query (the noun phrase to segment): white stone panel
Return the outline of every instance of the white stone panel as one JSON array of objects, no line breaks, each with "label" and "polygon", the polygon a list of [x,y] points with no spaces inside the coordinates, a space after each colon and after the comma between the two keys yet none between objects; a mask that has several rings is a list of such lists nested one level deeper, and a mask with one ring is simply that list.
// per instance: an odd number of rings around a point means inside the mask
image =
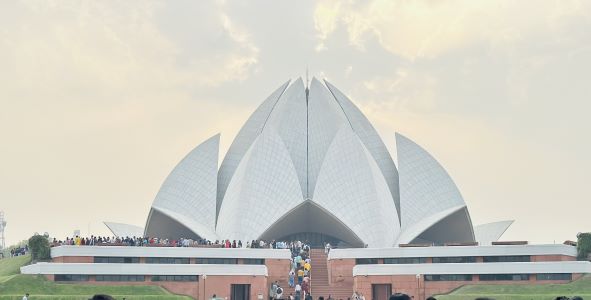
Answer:
[{"label": "white stone panel", "polygon": [[108,263],[48,263],[43,262],[25,266],[20,269],[22,274],[36,275],[41,274],[69,274],[92,275],[180,275],[235,276],[243,275],[250,276],[268,276],[268,271],[265,265],[218,264],[150,264]]},{"label": "white stone panel", "polygon": [[330,251],[328,258],[329,260],[357,258],[383,258],[387,257],[391,258],[404,257],[445,257],[476,256],[511,256],[534,255],[561,255],[575,257],[577,256],[577,249],[573,246],[561,244],[531,244],[529,245],[505,245],[483,246],[442,246],[420,247],[401,247],[379,248],[360,248],[334,249]]},{"label": "white stone panel", "polygon": [[[200,237],[212,241],[218,240],[218,237],[213,229],[209,227],[196,218],[187,215],[175,210],[176,211],[156,206],[152,206],[153,210],[149,218],[148,222],[155,222],[148,224],[145,230],[145,235],[151,237],[156,237],[172,239],[189,238],[196,239],[197,237],[190,235],[191,232]],[[163,222],[168,225],[157,226],[164,223],[160,220],[154,219],[154,212],[158,212],[162,214],[158,217],[167,218],[177,223],[173,223]],[[161,234],[155,234],[151,232],[153,227],[163,233]],[[155,226],[149,226],[151,225],[157,225]]]},{"label": "white stone panel", "polygon": [[344,125],[348,125],[348,121],[338,103],[327,88],[319,81],[314,77],[311,82],[308,100],[308,197],[311,198],[314,193],[314,189],[319,172],[327,151],[331,142],[338,131]]},{"label": "white stone panel", "polygon": [[398,172],[391,156],[385,145],[375,129],[366,117],[355,105],[348,97],[327,81],[325,80],[326,85],[340,105],[350,124],[353,130],[370,153],[380,169],[387,183],[398,212],[401,213],[398,183]]},{"label": "white stone panel", "polygon": [[[182,223],[180,219],[187,220],[191,220],[193,224],[198,224],[199,228],[187,224],[183,224],[200,236],[213,236],[202,231],[205,229],[211,233],[215,228],[216,195],[218,154],[219,150],[219,133],[204,142],[191,151],[173,170],[166,179],[159,191],[153,203],[152,208],[162,212]],[[147,223],[146,228],[149,227]]]},{"label": "white stone panel", "polygon": [[144,228],[135,225],[113,222],[103,222],[107,227],[115,236],[120,237],[141,237],[143,236]]},{"label": "white stone panel", "polygon": [[[92,257],[96,256],[111,257],[173,257],[206,258],[245,258],[268,259],[291,259],[291,254],[289,250],[285,249],[266,249],[244,248],[226,248],[222,249],[218,248],[198,247],[140,247],[118,246],[87,246],[83,247],[77,246],[59,246],[51,248],[51,258],[71,256],[79,257],[81,256]],[[245,247],[246,243],[242,245]]]},{"label": "white stone panel", "polygon": [[431,274],[429,275],[444,274],[537,274],[560,273],[591,273],[591,262],[585,261],[553,261],[551,262],[520,262],[516,263],[512,262],[508,263],[474,263],[418,264],[385,264],[363,265],[356,265],[353,269],[353,276],[379,276],[402,275]]},{"label": "white stone panel", "polygon": [[256,138],[261,132],[264,126],[277,102],[287,87],[290,81],[287,81],[270,95],[251,115],[234,139],[225,156],[220,167],[218,175],[217,198],[216,214],[219,213],[219,209],[226,191],[228,185],[237,167],[245,153],[246,153]]},{"label": "white stone panel", "polygon": [[265,126],[265,130],[270,128],[276,131],[283,141],[292,161],[298,176],[302,195],[307,195],[307,108],[305,88],[302,79],[300,78],[292,83],[278,101]]},{"label": "white stone panel", "polygon": [[230,239],[250,240],[256,239],[277,220],[299,204],[303,202],[303,197],[297,174],[289,152],[281,138],[274,128],[266,128],[253,144],[238,167],[228,189],[218,217],[217,230],[218,236]]},{"label": "white stone panel", "polygon": [[410,243],[422,233],[445,218],[465,208],[465,205],[458,205],[435,213],[428,216],[418,221],[407,227],[401,229],[403,230],[399,236],[395,244],[405,244]]},{"label": "white stone panel", "polygon": [[513,224],[514,220],[507,220],[505,221],[501,221],[483,224],[474,227],[474,232],[476,241],[483,245],[488,244],[492,242],[498,241],[505,231]]},{"label": "white stone panel", "polygon": [[[422,233],[417,229],[417,224],[426,229],[444,218],[443,212],[449,215],[465,207],[465,203],[457,187],[447,172],[429,153],[409,139],[397,133],[396,138],[398,157],[401,209],[403,238],[398,241],[402,243],[411,241]],[[466,226],[472,227],[469,215]],[[432,224],[426,224],[425,220],[429,220]],[[408,230],[412,233],[404,232]]]},{"label": "white stone panel", "polygon": [[327,152],[326,157],[319,174],[313,200],[318,205],[329,211],[349,228],[370,247],[392,247],[395,238],[399,233],[399,223],[397,211],[384,177],[370,154],[348,125],[344,125],[339,131],[333,140]]}]

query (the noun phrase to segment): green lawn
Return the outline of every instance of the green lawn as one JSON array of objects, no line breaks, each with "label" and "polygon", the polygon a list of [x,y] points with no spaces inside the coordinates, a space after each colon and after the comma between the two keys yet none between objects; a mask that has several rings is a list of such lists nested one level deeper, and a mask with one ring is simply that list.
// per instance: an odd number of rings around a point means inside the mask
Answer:
[{"label": "green lawn", "polygon": [[31,258],[27,256],[10,258],[0,260],[0,300],[21,300],[25,293],[29,293],[31,300],[37,299],[58,300],[88,299],[95,294],[108,294],[113,296],[117,299],[125,298],[131,300],[155,299],[172,300],[184,300],[191,299],[190,297],[174,295],[162,288],[157,286],[104,286],[81,284],[60,284],[46,280],[44,276],[25,275],[19,274],[19,270],[20,266],[27,264]]},{"label": "green lawn", "polygon": [[30,299],[47,299],[56,300],[87,299],[96,294],[108,294],[113,296],[117,299],[121,299],[124,297],[131,300],[150,299],[169,299],[171,300],[190,299],[189,297],[173,295],[162,288],[155,286],[101,286],[69,283],[67,284],[60,284],[46,280],[43,276],[23,275],[13,275],[7,280],[0,283],[0,300],[16,299],[20,300],[25,292],[31,295]]},{"label": "green lawn", "polygon": [[24,256],[19,256],[17,257],[0,259],[0,277],[5,276],[17,274],[21,273],[20,272],[20,267],[29,263],[31,259],[30,255],[26,255]]},{"label": "green lawn", "polygon": [[577,295],[587,299],[591,299],[591,276],[586,276],[578,280],[567,284],[528,285],[467,285],[456,290],[449,294],[436,296],[437,299],[448,300],[472,300],[478,297],[487,297],[499,300],[552,300],[558,296],[567,296],[571,297]]}]

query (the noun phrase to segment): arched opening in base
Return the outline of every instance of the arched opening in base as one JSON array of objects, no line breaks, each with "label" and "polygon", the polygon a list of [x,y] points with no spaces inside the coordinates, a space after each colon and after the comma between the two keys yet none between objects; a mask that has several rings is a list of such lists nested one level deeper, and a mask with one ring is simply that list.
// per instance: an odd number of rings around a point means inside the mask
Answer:
[{"label": "arched opening in base", "polygon": [[293,209],[269,227],[259,238],[265,240],[290,241],[298,240],[303,241],[308,241],[312,247],[324,247],[324,243],[328,242],[335,246],[346,247],[363,247],[364,243],[354,232],[333,215],[325,209],[309,200],[307,200]]},{"label": "arched opening in base", "polygon": [[148,237],[157,237],[163,239],[175,239],[184,238],[196,240],[200,240],[202,238],[190,229],[176,220],[161,212],[153,208],[152,208],[150,212],[144,234]]},{"label": "arched opening in base", "polygon": [[441,220],[427,229],[410,243],[428,243],[436,245],[442,245],[446,243],[465,243],[474,242],[475,239],[469,214],[466,207],[464,207]]}]

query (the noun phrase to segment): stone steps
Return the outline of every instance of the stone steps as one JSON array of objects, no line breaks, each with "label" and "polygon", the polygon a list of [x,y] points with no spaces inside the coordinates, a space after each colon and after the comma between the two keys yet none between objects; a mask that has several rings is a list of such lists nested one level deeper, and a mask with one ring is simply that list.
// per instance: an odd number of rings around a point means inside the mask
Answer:
[{"label": "stone steps", "polygon": [[351,297],[353,290],[353,286],[341,286],[329,285],[327,261],[327,254],[324,253],[324,249],[311,249],[310,255],[312,268],[311,271],[311,292],[314,299],[318,299],[318,297],[322,296],[327,300],[329,295],[336,300],[345,300]]}]

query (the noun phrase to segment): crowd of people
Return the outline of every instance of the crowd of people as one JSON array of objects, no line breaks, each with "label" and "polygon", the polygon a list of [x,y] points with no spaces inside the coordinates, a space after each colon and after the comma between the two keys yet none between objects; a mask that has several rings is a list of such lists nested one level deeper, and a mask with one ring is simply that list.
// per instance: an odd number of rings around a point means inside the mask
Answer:
[{"label": "crowd of people", "polygon": [[29,251],[28,245],[23,246],[25,247],[12,248],[10,251],[10,257],[20,256],[22,255],[26,255]]},{"label": "crowd of people", "polygon": [[192,240],[194,239],[169,239],[153,237],[108,237],[98,236],[84,237],[76,236],[72,238],[68,237],[64,240],[58,240],[54,238],[51,243],[51,246],[73,245],[78,246],[128,246],[151,247],[202,247],[225,248],[261,248],[284,249],[292,249],[292,253],[297,249],[298,241],[289,242],[285,241],[276,241],[254,240],[244,243],[240,240],[220,240],[212,241],[204,239]]},{"label": "crowd of people", "polygon": [[311,280],[310,282],[311,274],[310,245],[308,242],[296,241],[290,242],[283,242],[279,244],[278,249],[290,249],[291,253],[291,267],[288,276],[288,285],[293,290],[287,297],[284,295],[285,291],[280,285],[278,281],[272,283],[270,290],[269,298],[272,300],[284,299],[293,300],[302,300],[311,299],[310,288]]}]

